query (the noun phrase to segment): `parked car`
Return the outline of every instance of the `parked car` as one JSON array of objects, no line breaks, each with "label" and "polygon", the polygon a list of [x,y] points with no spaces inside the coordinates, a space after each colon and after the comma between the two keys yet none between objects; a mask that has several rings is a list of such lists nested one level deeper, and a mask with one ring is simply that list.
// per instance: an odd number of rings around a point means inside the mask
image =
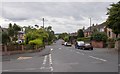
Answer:
[{"label": "parked car", "polygon": [[64,45],[65,46],[71,46],[73,45],[69,42],[65,42]]},{"label": "parked car", "polygon": [[75,45],[75,48],[80,49],[84,49],[84,45],[85,45],[84,41],[77,41]]},{"label": "parked car", "polygon": [[85,49],[92,50],[93,50],[93,46],[89,43],[85,43],[84,41],[77,41],[75,45],[75,48],[80,49],[87,50]]},{"label": "parked car", "polygon": [[66,42],[62,41],[61,45],[65,45],[63,44]]},{"label": "parked car", "polygon": [[93,50],[93,46],[89,43],[87,43],[83,46],[85,46],[84,49]]}]

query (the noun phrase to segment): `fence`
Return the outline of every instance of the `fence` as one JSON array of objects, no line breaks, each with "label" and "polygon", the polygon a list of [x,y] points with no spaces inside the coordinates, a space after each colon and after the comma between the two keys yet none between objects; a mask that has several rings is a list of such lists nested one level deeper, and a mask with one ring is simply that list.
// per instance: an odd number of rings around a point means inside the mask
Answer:
[{"label": "fence", "polygon": [[[40,48],[42,46],[30,45],[7,45],[6,48],[7,46],[7,51],[16,51],[29,50],[34,50]],[[2,46],[2,50],[4,53],[5,49],[5,46],[3,44]]]}]

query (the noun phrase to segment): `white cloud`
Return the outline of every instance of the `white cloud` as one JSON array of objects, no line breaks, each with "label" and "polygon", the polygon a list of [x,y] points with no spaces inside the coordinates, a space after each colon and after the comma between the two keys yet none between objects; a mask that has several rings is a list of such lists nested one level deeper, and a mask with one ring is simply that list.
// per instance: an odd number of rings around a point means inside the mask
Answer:
[{"label": "white cloud", "polygon": [[6,3],[5,1],[2,6],[2,11],[0,11],[1,12],[3,12],[2,18],[0,18],[0,19],[2,23],[0,23],[1,24],[5,27],[7,27],[9,22],[14,23],[14,22],[21,26],[25,26],[30,25],[35,26],[33,25],[37,24],[41,26],[42,26],[42,19],[44,16],[45,20],[45,26],[47,26],[51,25],[55,31],[56,32],[74,32],[80,28],[83,28],[83,26],[88,27],[89,25],[89,20],[90,16],[92,19],[92,23],[101,23],[105,21],[107,17],[106,15],[107,11],[107,6],[108,8],[110,3],[106,2],[88,2],[68,3],[59,3],[61,2],[54,3],[36,2],[28,2],[24,3],[14,2],[10,2]]}]

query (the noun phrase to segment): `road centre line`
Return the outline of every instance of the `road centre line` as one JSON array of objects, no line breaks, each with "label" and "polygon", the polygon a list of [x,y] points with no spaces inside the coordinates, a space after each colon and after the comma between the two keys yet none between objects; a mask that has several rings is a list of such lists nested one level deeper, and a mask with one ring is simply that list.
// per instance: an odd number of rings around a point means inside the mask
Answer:
[{"label": "road centre line", "polygon": [[49,54],[49,61],[50,65],[52,65],[52,61],[51,54]]},{"label": "road centre line", "polygon": [[107,60],[99,58],[92,56],[88,56],[91,58],[102,61],[106,62]]},{"label": "road centre line", "polygon": [[43,65],[45,65],[47,60],[47,54],[44,58],[43,63]]}]

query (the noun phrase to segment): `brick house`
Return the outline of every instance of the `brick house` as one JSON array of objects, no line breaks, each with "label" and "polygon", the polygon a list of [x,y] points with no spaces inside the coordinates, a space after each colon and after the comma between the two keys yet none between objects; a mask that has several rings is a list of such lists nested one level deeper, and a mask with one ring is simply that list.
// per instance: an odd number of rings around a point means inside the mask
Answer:
[{"label": "brick house", "polygon": [[86,37],[90,37],[93,32],[95,32],[95,30],[99,31],[100,32],[106,32],[106,27],[105,23],[103,23],[99,25],[98,24],[94,25],[94,24],[90,27],[89,27],[85,30],[84,31],[84,36]]}]

